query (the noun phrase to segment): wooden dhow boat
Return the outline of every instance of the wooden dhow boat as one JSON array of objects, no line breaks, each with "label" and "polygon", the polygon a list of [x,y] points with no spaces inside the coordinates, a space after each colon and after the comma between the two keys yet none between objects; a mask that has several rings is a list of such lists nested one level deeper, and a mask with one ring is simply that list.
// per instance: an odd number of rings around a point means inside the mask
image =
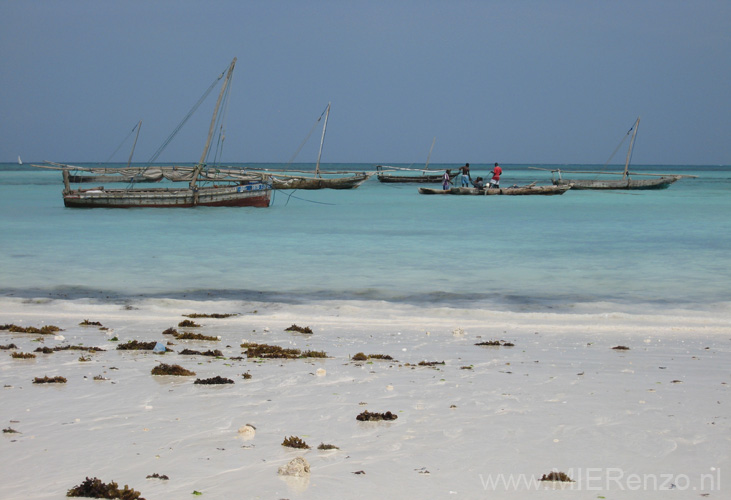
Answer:
[{"label": "wooden dhow boat", "polygon": [[[314,174],[306,175],[310,172],[289,170],[285,171],[274,171],[262,170],[268,174],[272,188],[280,190],[294,190],[303,189],[307,190],[324,189],[355,189],[369,178],[372,173],[362,172],[327,172],[325,177],[320,170],[320,164],[331,104],[329,102],[327,107],[316,121],[315,126],[324,117],[321,139],[316,166]],[[312,130],[305,140],[309,139]],[[250,169],[255,172],[260,169]],[[290,163],[295,159],[293,157]]]},{"label": "wooden dhow boat", "polygon": [[[418,169],[388,166],[384,165],[376,165],[377,180],[384,183],[438,183],[442,182],[444,172],[435,173],[433,169],[429,170],[429,163],[431,154],[435,143],[436,136],[432,142],[424,169]],[[459,170],[452,172],[450,168],[449,172],[450,180],[459,175]],[[399,172],[408,172],[406,173],[397,173]]]},{"label": "wooden dhow boat", "polygon": [[573,187],[570,185],[564,185],[558,186],[556,185],[542,186],[532,184],[524,186],[514,186],[502,188],[483,188],[455,187],[445,190],[432,188],[420,187],[419,194],[436,195],[475,195],[479,196],[494,195],[561,195]]},{"label": "wooden dhow boat", "polygon": [[185,188],[136,188],[133,181],[127,189],[108,189],[101,187],[86,189],[71,189],[70,184],[71,180],[68,168],[63,168],[64,191],[63,191],[64,206],[79,208],[185,207],[206,206],[231,207],[268,207],[271,199],[271,190],[266,175],[259,173],[242,173],[235,177],[223,178],[214,176],[215,181],[230,183],[225,185],[216,184],[208,185],[202,183],[211,181],[206,161],[222,101],[229,85],[236,62],[235,57],[227,70],[218,77],[218,81],[225,76],[213,114],[204,151],[199,161],[189,172],[189,185]]},{"label": "wooden dhow boat", "polygon": [[[572,185],[575,190],[644,190],[665,189],[678,180],[684,177],[696,177],[685,175],[668,175],[630,172],[629,167],[633,148],[640,121],[639,116],[634,124],[625,135],[620,144],[605,165],[606,166],[624,141],[631,134],[631,138],[626,158],[625,166],[623,172],[581,171],[569,171],[558,169],[550,170],[552,174],[552,184],[557,185]],[[575,178],[565,180],[561,175],[565,173],[576,174],[592,174],[597,177],[604,175],[621,175],[621,179]],[[652,178],[634,178],[637,176],[648,176]],[[529,167],[538,170],[549,170],[533,167]]]},{"label": "wooden dhow boat", "polygon": [[137,132],[132,147],[127,164],[124,168],[103,166],[91,167],[85,167],[53,162],[46,161],[44,165],[32,165],[38,167],[59,170],[69,170],[68,180],[72,183],[143,183],[160,182],[163,178],[162,170],[158,168],[142,167],[132,167],[131,164],[142,123],[140,120],[135,126],[129,134]]}]

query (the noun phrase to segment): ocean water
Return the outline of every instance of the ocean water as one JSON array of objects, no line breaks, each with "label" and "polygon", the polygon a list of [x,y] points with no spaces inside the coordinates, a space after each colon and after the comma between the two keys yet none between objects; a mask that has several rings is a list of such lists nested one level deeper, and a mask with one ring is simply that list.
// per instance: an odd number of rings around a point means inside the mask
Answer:
[{"label": "ocean water", "polygon": [[[276,191],[270,208],[118,209],[71,209],[63,207],[61,173],[12,164],[0,164],[0,296],[110,299],[158,297],[214,298],[308,303],[327,299],[403,302],[424,306],[494,307],[524,311],[573,308],[578,304],[611,304],[613,309],[684,307],[692,309],[729,309],[731,298],[731,166],[633,166],[632,171],[698,175],[658,191],[570,191],[561,196],[423,196],[413,184],[380,184],[374,177],[355,190]],[[550,173],[506,163],[500,184],[550,183]],[[374,170],[371,164],[329,164],[328,170]],[[487,175],[489,165],[472,165],[473,177]],[[600,168],[576,164],[565,169]],[[312,169],[314,165],[302,164],[292,168]]]}]

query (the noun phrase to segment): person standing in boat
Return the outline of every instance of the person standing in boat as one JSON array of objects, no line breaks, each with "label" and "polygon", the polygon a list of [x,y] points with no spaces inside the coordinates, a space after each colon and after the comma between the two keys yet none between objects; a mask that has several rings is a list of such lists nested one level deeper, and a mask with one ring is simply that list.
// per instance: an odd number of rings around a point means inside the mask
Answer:
[{"label": "person standing in boat", "polygon": [[443,183],[443,190],[448,190],[451,183],[450,176],[450,171],[449,169],[445,171],[445,172],[442,179]]},{"label": "person standing in boat", "polygon": [[467,163],[462,167],[460,167],[461,179],[461,183],[462,187],[469,187],[470,181],[471,183],[470,167],[469,163]]},{"label": "person standing in boat", "polygon": [[499,188],[499,180],[502,173],[502,169],[497,162],[496,162],[492,171],[490,172],[493,176],[489,182],[488,188],[495,188],[495,189]]}]

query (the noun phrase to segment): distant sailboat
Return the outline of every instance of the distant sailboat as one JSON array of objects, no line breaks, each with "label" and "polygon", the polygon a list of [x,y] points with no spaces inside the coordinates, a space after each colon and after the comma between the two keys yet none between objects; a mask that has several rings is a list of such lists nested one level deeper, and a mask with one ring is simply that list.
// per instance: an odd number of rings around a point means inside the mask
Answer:
[{"label": "distant sailboat", "polygon": [[[683,177],[696,177],[684,175],[669,175],[629,172],[629,166],[632,155],[632,150],[640,121],[639,116],[636,121],[626,134],[625,138],[631,134],[631,138],[623,172],[563,171],[559,169],[552,170],[552,184],[560,186],[571,185],[574,190],[611,190],[618,189],[637,190],[664,189]],[[607,179],[563,179],[561,173],[569,173],[608,175],[622,175],[621,179],[617,180]],[[651,179],[634,179],[633,176],[651,176]],[[539,170],[548,170],[543,168],[528,167]],[[553,177],[554,172],[558,174],[558,178]],[[611,156],[605,165],[611,161]]]},{"label": "distant sailboat", "polygon": [[22,156],[18,155],[18,164],[20,165],[24,164],[23,163],[21,159],[21,157]]},{"label": "distant sailboat", "polygon": [[[380,182],[389,183],[437,183],[442,181],[443,172],[435,173],[430,173],[429,166],[430,157],[437,137],[434,137],[429,152],[424,169],[399,168],[390,166],[376,165],[377,174],[377,178]],[[418,175],[405,175],[388,173],[396,170],[401,171],[405,171],[422,172]],[[458,172],[452,172],[448,169],[450,180],[460,173]]]},{"label": "distant sailboat", "polygon": [[322,177],[320,170],[320,164],[330,109],[332,104],[329,102],[325,110],[317,120],[315,124],[319,123],[324,115],[324,120],[317,161],[315,169],[314,176],[310,175],[293,175],[285,173],[286,171],[280,173],[272,172],[271,179],[271,184],[274,189],[307,189],[311,190],[320,189],[354,189],[367,180],[371,174],[363,172],[327,172],[330,174],[346,174],[341,176],[329,177]]}]

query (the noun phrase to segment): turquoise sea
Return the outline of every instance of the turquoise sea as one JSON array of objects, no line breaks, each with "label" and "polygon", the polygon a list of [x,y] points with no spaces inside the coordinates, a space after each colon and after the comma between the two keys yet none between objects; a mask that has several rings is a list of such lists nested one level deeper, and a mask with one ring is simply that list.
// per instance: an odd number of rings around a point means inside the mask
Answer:
[{"label": "turquoise sea", "polygon": [[[681,307],[700,309],[728,308],[731,301],[731,166],[633,166],[632,171],[698,175],[658,191],[570,191],[561,196],[423,196],[413,184],[380,184],[374,177],[355,190],[276,191],[270,208],[118,209],[71,209],[63,207],[61,173],[13,164],[0,164],[0,296],[110,299],[157,297],[217,298],[307,303],[327,299],[350,299],[405,302],[426,306],[493,307],[524,311],[571,308],[579,304],[615,309]],[[550,173],[529,169],[527,165],[505,165],[501,184],[550,183]],[[328,170],[374,170],[372,164],[328,164]],[[473,177],[487,174],[489,166],[472,164]],[[599,166],[573,165],[564,169],[595,169]],[[311,163],[289,167],[312,170]],[[430,168],[458,167],[432,164]]]}]

